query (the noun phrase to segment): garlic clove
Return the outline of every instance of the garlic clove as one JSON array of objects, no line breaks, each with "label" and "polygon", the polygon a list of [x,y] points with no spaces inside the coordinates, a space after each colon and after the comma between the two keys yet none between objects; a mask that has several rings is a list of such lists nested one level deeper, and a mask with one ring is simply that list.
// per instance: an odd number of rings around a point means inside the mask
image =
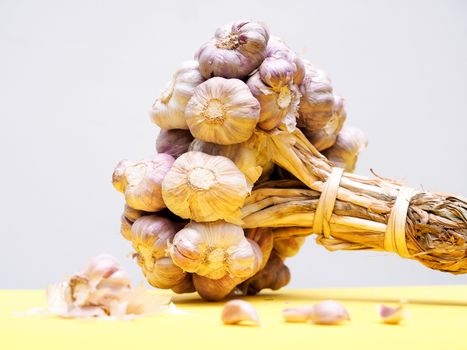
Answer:
[{"label": "garlic clove", "polygon": [[345,307],[340,303],[336,301],[331,300],[327,300],[313,305],[311,314],[310,315],[310,319],[313,323],[317,324],[328,325],[335,325],[351,319]]},{"label": "garlic clove", "polygon": [[407,313],[405,309],[404,310],[403,305],[400,305],[396,307],[392,307],[385,305],[379,305],[379,314],[383,322],[383,323],[390,324],[398,324],[404,320],[405,318],[406,320]]},{"label": "garlic clove", "polygon": [[254,131],[259,117],[260,107],[258,101],[254,98],[247,85],[239,79],[227,79],[216,77],[208,80],[196,87],[194,93],[186,107],[185,114],[187,124],[193,136],[204,141],[225,145],[240,143],[249,139]]},{"label": "garlic clove", "polygon": [[261,251],[262,255],[262,260],[259,266],[258,270],[262,270],[266,265],[268,261],[272,251],[274,242],[273,236],[271,228],[256,228],[252,229],[245,230],[245,234],[246,238],[256,242],[256,243]]},{"label": "garlic clove", "polygon": [[131,240],[131,228],[133,223],[129,220],[123,215],[121,215],[121,219],[120,232],[123,237],[127,240]]},{"label": "garlic clove", "polygon": [[[305,73],[305,67],[304,63],[279,37],[271,36],[268,42],[266,53],[267,58],[272,57],[287,59],[287,61],[294,63],[294,71],[293,82],[299,86],[303,80]],[[263,80],[268,84],[268,81]]]},{"label": "garlic clove", "polygon": [[170,288],[172,291],[178,294],[189,293],[196,292],[196,290],[193,281],[193,275],[187,273],[185,278],[179,283]]},{"label": "garlic clove", "polygon": [[252,305],[246,301],[236,299],[238,300],[232,300],[226,303],[224,306],[221,317],[224,324],[232,325],[235,324],[244,323],[251,324],[256,326],[260,326],[260,320],[258,314]]},{"label": "garlic clove", "polygon": [[143,269],[143,271],[149,283],[153,286],[157,288],[166,289],[170,289],[184,282],[185,279],[190,277],[182,269],[175,265],[170,257],[164,257],[156,260],[153,271],[150,272]]},{"label": "garlic clove", "polygon": [[303,236],[299,237],[291,237],[284,239],[278,240],[274,240],[274,248],[279,255],[283,258],[293,257],[297,254],[304,243],[306,238]]},{"label": "garlic clove", "polygon": [[295,74],[296,68],[294,63],[289,61],[285,58],[281,57],[276,57],[272,56],[266,58],[263,62],[259,68],[259,74],[262,81],[270,87],[275,89],[279,89],[290,84],[293,80]]},{"label": "garlic clove", "polygon": [[202,45],[195,55],[195,57],[198,61],[201,74],[206,79],[216,76],[227,78],[236,78],[243,79],[255,69],[259,66],[266,56],[266,49],[269,38],[269,31],[265,24],[249,21],[239,21],[225,25],[217,30],[213,39]]},{"label": "garlic clove", "polygon": [[193,274],[193,283],[196,290],[201,297],[206,300],[211,301],[218,301],[223,299],[229,295],[233,291],[235,287],[241,281],[237,278],[233,278],[227,275],[219,279],[210,279],[206,277],[195,274]]},{"label": "garlic clove", "polygon": [[199,222],[213,221],[223,219],[230,222],[241,223],[240,216],[240,210],[249,191],[249,187],[244,175],[230,159],[220,156],[213,156],[200,152],[188,152],[179,157],[167,173],[162,184],[162,195],[165,203],[171,212],[183,218],[195,220]]},{"label": "garlic clove", "polygon": [[174,159],[178,158],[182,154],[187,152],[190,145],[193,140],[194,139],[189,130],[176,129],[168,130],[161,129],[156,139],[156,149],[158,153],[163,153],[171,155]]},{"label": "garlic clove", "polygon": [[344,168],[346,172],[354,172],[359,153],[367,146],[368,142],[366,136],[360,129],[348,126],[350,127],[344,127],[337,136],[336,143],[331,147],[325,150],[322,155],[324,155],[337,166]]},{"label": "garlic clove", "polygon": [[162,198],[161,185],[165,175],[171,167],[174,161],[173,157],[163,153],[155,155],[152,160],[132,161],[121,161],[115,168],[112,178],[112,182],[115,188],[124,194],[127,205],[134,209],[150,212],[155,212],[165,208],[165,204]]},{"label": "garlic clove", "polygon": [[298,322],[296,323],[304,322],[308,322],[311,318],[311,316],[313,312],[313,307],[311,306],[303,306],[301,307],[287,308],[282,311],[282,313],[283,317],[286,322]]},{"label": "garlic clove", "polygon": [[263,261],[263,257],[262,252],[260,248],[257,243],[251,240],[247,239],[239,244],[233,249],[226,249],[230,254],[229,258],[230,258],[229,270],[232,275],[242,278],[247,278],[252,276],[259,271],[259,268]]},{"label": "garlic clove", "polygon": [[152,107],[151,114],[152,121],[162,129],[188,129],[184,113],[186,106],[194,91],[195,87],[204,81],[199,71],[197,61],[189,61],[184,63],[182,67],[174,73],[172,80],[167,85],[165,91],[155,101]]}]

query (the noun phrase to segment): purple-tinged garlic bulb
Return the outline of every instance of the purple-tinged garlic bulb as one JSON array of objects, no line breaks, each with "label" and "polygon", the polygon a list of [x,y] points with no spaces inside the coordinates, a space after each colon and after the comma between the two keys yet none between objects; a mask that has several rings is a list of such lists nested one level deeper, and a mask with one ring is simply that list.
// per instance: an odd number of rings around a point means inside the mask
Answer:
[{"label": "purple-tinged garlic bulb", "polygon": [[170,155],[176,159],[181,155],[187,152],[190,145],[194,138],[191,134],[189,130],[177,129],[173,129],[169,130],[161,129],[156,139],[156,149],[158,153],[164,153]]},{"label": "purple-tinged garlic bulb", "polygon": [[213,77],[235,78],[242,79],[246,77],[259,66],[266,56],[266,49],[269,38],[269,30],[264,24],[246,20],[228,24],[218,28],[213,39],[202,45],[195,55],[195,59],[199,61],[199,68],[202,75],[206,80]]},{"label": "purple-tinged garlic bulb", "polygon": [[186,105],[193,94],[194,88],[204,81],[198,69],[198,63],[195,61],[188,61],[183,64],[181,68],[176,71],[171,81],[167,84],[166,88],[162,93],[155,101],[150,112],[152,121],[162,129],[188,129],[185,118],[184,113]]},{"label": "purple-tinged garlic bulb", "polygon": [[260,115],[260,104],[254,97],[245,83],[237,79],[227,79],[215,77],[199,85],[196,89],[186,108],[185,113],[187,124],[193,136],[201,140],[218,144],[227,145],[244,142],[250,138],[254,131]]},{"label": "purple-tinged garlic bulb", "polygon": [[[302,82],[305,74],[305,67],[304,63],[301,58],[284,43],[280,38],[271,35],[266,51],[266,59],[271,57],[284,59],[293,64],[294,66],[293,83],[299,86]],[[271,86],[273,86],[268,81],[263,80]]]}]

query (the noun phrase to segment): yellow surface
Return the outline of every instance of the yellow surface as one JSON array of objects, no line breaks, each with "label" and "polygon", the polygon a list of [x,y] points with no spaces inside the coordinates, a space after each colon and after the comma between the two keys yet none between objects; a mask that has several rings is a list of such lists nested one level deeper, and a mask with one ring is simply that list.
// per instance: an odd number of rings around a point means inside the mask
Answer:
[{"label": "yellow surface", "polygon": [[[70,320],[53,317],[19,316],[15,313],[46,305],[43,291],[0,291],[0,350],[21,349],[123,349],[127,350],[160,349],[220,349],[224,350],[271,349],[360,349],[389,349],[393,350],[412,349],[467,350],[467,286],[434,287],[286,290],[245,298],[254,304],[263,324],[260,328],[245,326],[225,326],[219,321],[223,303],[206,303],[194,295],[174,296],[173,300],[180,309],[191,313],[187,315],[162,315],[129,321]],[[350,323],[338,326],[321,326],[310,324],[294,324],[282,322],[281,310],[286,307],[311,303],[329,298],[342,301],[347,308],[352,318]],[[410,317],[404,324],[396,326],[381,324],[376,310],[377,300],[397,300],[407,298]]]}]

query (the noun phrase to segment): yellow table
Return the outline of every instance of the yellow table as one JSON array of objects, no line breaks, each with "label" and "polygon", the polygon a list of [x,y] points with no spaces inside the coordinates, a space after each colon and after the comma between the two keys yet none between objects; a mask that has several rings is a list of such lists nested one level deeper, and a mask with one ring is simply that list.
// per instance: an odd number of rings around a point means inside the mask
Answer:
[{"label": "yellow table", "polygon": [[[15,313],[46,305],[43,291],[0,291],[0,350],[23,349],[116,349],[134,350],[179,349],[259,349],[289,349],[370,349],[374,350],[431,349],[467,349],[467,286],[440,286],[434,287],[368,288],[340,289],[283,290],[246,298],[254,304],[263,324],[260,328],[245,326],[226,326],[221,323],[220,318],[223,303],[206,303],[193,294],[172,297],[179,309],[190,312],[183,315],[162,315],[129,321],[79,320],[60,319],[55,317],[19,316]],[[342,301],[347,308],[352,318],[350,323],[338,326],[322,326],[310,324],[294,324],[282,322],[281,312],[282,308],[309,303],[331,298]],[[403,324],[396,326],[381,324],[375,306],[382,300],[398,300],[402,298],[408,300],[407,308],[411,317]]]}]

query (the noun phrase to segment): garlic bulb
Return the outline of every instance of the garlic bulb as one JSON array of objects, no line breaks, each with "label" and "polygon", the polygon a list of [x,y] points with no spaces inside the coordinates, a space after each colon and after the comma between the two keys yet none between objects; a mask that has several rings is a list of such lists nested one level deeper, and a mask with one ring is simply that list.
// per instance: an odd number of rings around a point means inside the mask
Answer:
[{"label": "garlic bulb", "polygon": [[251,276],[257,271],[262,260],[261,252],[256,243],[245,238],[243,230],[240,226],[227,223],[223,221],[215,221],[217,222],[202,223],[192,222],[186,226],[176,234],[170,247],[169,251],[174,263],[185,271],[190,272],[213,279],[219,279],[227,275],[233,277],[246,278]]},{"label": "garlic bulb", "polygon": [[260,106],[257,100],[253,96],[246,84],[240,80],[236,79],[227,79],[216,77],[210,79],[196,87],[194,93],[186,107],[185,114],[187,124],[193,136],[201,140],[226,145],[240,143],[249,139],[254,132],[260,113]]},{"label": "garlic bulb", "polygon": [[243,79],[259,66],[266,56],[266,49],[269,38],[269,30],[264,24],[245,20],[231,23],[217,29],[214,38],[202,45],[195,55],[195,59],[199,61],[199,68],[202,76],[206,79],[216,76],[228,78],[236,78]]},{"label": "garlic bulb", "polygon": [[219,279],[210,279],[206,277],[195,274],[193,274],[193,283],[196,290],[201,297],[206,300],[211,301],[216,301],[221,300],[228,296],[233,291],[237,284],[241,281],[237,278],[233,278],[227,275]]},{"label": "garlic bulb", "polygon": [[246,301],[236,299],[238,300],[232,300],[226,303],[223,309],[221,318],[224,324],[234,324],[243,323],[247,322],[257,326],[261,325],[259,317],[256,311],[252,305]]},{"label": "garlic bulb", "polygon": [[153,286],[157,288],[166,289],[170,289],[185,282],[186,279],[191,280],[191,276],[175,265],[170,257],[164,257],[159,259],[155,263],[154,268],[151,272],[143,268],[143,272],[148,282]]},{"label": "garlic bulb", "polygon": [[336,143],[331,147],[325,150],[323,154],[337,166],[344,168],[348,172],[353,172],[360,153],[367,145],[367,139],[364,133],[360,129],[352,127],[344,127],[337,136]]},{"label": "garlic bulb", "polygon": [[135,221],[140,217],[145,215],[149,215],[149,213],[139,210],[134,209],[125,204],[123,213],[121,216],[121,221],[120,232],[125,239],[130,240],[131,240],[131,228],[134,222]]},{"label": "garlic bulb", "polygon": [[299,237],[291,237],[284,239],[278,240],[274,240],[274,248],[280,257],[285,259],[286,258],[295,256],[299,251],[301,247],[305,241],[305,236]]},{"label": "garlic bulb", "polygon": [[328,121],[324,127],[318,130],[312,131],[305,129],[303,131],[308,140],[320,151],[327,149],[331,147],[335,144],[338,134],[341,130],[346,119],[346,114],[344,106],[344,100],[340,96],[334,95],[334,103],[333,112],[331,117]]},{"label": "garlic bulb", "polygon": [[293,131],[295,127],[298,114],[298,107],[300,100],[300,93],[297,87],[291,83],[281,86],[277,88],[273,88],[265,84],[261,79],[260,72],[257,72],[248,79],[247,84],[253,95],[259,102],[261,107],[258,125],[261,129],[267,130],[271,130],[283,123],[289,131]]},{"label": "garlic bulb", "polygon": [[165,208],[165,204],[162,198],[161,187],[162,180],[171,167],[174,161],[173,157],[169,155],[161,153],[156,155],[153,159],[149,160],[133,161],[124,160],[117,164],[112,177],[112,181],[113,185],[117,191],[124,193],[127,205],[134,209],[151,212],[155,212]]},{"label": "garlic bulb", "polygon": [[162,194],[167,207],[175,214],[183,218],[189,218],[201,222],[223,219],[232,222],[240,222],[240,209],[243,205],[249,190],[247,182],[243,174],[230,159],[220,156],[213,156],[200,152],[188,152],[179,157],[174,163],[170,171],[166,174],[162,184]]},{"label": "garlic bulb", "polygon": [[245,230],[245,237],[257,243],[262,253],[262,261],[259,267],[259,270],[262,270],[266,265],[268,261],[273,248],[274,242],[272,231],[272,228],[257,228],[249,229]]},{"label": "garlic bulb", "polygon": [[257,164],[258,151],[254,148],[249,146],[247,143],[243,143],[231,145],[220,145],[195,139],[191,144],[189,150],[202,152],[214,156],[223,156],[232,160],[239,169],[246,177],[249,187],[251,188],[261,175],[263,170],[263,168]]},{"label": "garlic bulb", "polygon": [[188,130],[177,129],[167,130],[161,129],[156,139],[156,149],[158,153],[164,153],[170,155],[176,159],[182,154],[187,152],[190,145],[194,138]]},{"label": "garlic bulb", "polygon": [[[304,63],[301,58],[296,55],[280,38],[271,35],[266,51],[266,58],[265,60],[271,57],[276,58],[280,58],[284,59],[293,64],[293,81],[296,85],[300,85],[303,80],[305,73],[305,67]],[[273,83],[267,81],[265,77],[263,77],[264,73],[262,73],[262,77],[263,81],[273,87],[275,87]]]},{"label": "garlic bulb", "polygon": [[172,79],[167,85],[165,91],[155,101],[152,107],[151,116],[153,122],[163,129],[188,129],[186,122],[184,113],[186,105],[193,94],[195,87],[204,81],[199,71],[197,61],[189,61],[184,63],[180,69],[175,72]]},{"label": "garlic bulb", "polygon": [[148,272],[153,272],[157,260],[168,255],[167,251],[168,247],[168,243],[170,243],[178,230],[181,229],[183,224],[177,224],[165,218],[158,215],[151,215],[138,218],[133,224],[131,230],[131,240],[133,247],[137,253],[136,256],[138,264]]},{"label": "garlic bulb", "polygon": [[305,76],[300,86],[301,100],[300,99],[298,126],[303,130],[311,132],[321,129],[326,125],[333,115],[334,107],[334,97],[330,79],[325,72],[308,61],[304,61],[305,65]]}]

